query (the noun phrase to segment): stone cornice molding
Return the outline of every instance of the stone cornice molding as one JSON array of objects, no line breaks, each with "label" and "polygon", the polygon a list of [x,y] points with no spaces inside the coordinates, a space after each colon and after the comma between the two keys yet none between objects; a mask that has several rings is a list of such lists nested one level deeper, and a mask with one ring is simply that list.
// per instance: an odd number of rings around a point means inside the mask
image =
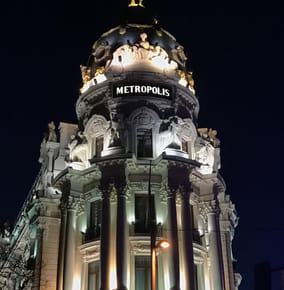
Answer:
[{"label": "stone cornice molding", "polygon": [[140,107],[140,108],[134,111],[129,117],[129,122],[130,122],[136,127],[145,127],[150,128],[159,126],[160,120],[159,116],[158,115],[154,110],[150,109],[147,107]]},{"label": "stone cornice molding", "polygon": [[84,197],[86,201],[90,201],[94,198],[101,198],[101,193],[99,189],[99,186],[98,185],[94,187],[93,186],[92,190],[89,191],[84,194]]},{"label": "stone cornice molding", "polygon": [[193,205],[197,204],[201,201],[200,200],[199,194],[198,196],[195,192],[191,191],[190,194],[190,204]]},{"label": "stone cornice molding", "polygon": [[94,241],[89,243],[81,245],[79,248],[80,254],[81,252],[83,262],[88,263],[99,260],[100,256],[100,242],[98,241]]},{"label": "stone cornice molding", "polygon": [[134,241],[130,241],[131,247],[130,249],[131,255],[149,255],[150,253],[150,242],[146,240],[139,240],[141,241],[132,240]]}]

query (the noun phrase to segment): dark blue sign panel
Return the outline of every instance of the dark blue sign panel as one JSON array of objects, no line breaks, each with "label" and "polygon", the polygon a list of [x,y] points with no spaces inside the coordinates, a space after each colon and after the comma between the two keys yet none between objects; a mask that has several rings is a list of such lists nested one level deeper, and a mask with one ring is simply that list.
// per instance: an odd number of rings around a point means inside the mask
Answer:
[{"label": "dark blue sign panel", "polygon": [[146,96],[157,97],[168,98],[168,99],[172,98],[172,89],[170,86],[157,84],[127,84],[123,83],[125,84],[117,84],[113,85],[113,97],[135,96]]}]

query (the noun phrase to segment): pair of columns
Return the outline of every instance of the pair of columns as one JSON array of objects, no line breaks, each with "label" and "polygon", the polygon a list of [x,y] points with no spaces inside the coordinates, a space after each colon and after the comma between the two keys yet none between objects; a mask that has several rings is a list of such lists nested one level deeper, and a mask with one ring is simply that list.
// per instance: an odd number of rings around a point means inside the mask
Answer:
[{"label": "pair of columns", "polygon": [[[117,264],[116,268],[117,288],[118,290],[122,290],[127,289],[127,256],[128,234],[128,228],[126,212],[126,202],[127,198],[125,185],[115,187],[117,194],[117,218],[116,237],[117,235],[116,244],[116,258]],[[109,277],[110,271],[110,244],[111,240],[110,229],[111,225],[110,214],[111,216],[110,207],[110,201],[112,189],[111,186],[109,189],[103,190],[102,199],[102,208],[103,218],[102,218],[100,251],[101,275],[101,290],[110,290],[110,281]]]},{"label": "pair of columns", "polygon": [[[126,201],[127,197],[124,187],[116,188],[117,196],[117,233],[116,248],[117,258],[116,256],[117,266],[117,289],[122,290],[127,289],[127,259],[128,229],[126,211]],[[193,251],[192,240],[191,217],[191,211],[189,203],[189,193],[183,192],[181,200],[181,218],[183,230],[183,237],[182,250],[185,255],[185,261],[184,270],[186,289],[190,290],[194,290],[194,274]],[[171,289],[180,290],[180,274],[179,249],[177,221],[176,198],[176,190],[170,190],[168,196],[168,209],[169,225],[170,229],[169,233],[169,237],[171,244],[170,262],[171,282]],[[110,211],[110,190],[103,190],[102,211],[104,215],[102,220],[101,235],[101,290],[109,290],[110,288],[109,282],[110,264]]]},{"label": "pair of columns", "polygon": [[[189,200],[190,195],[188,191],[184,191],[180,189],[174,188],[170,188],[168,195],[167,205],[168,207],[168,217],[169,235],[169,239],[171,243],[171,248],[170,259],[169,264],[171,268],[171,289],[176,290],[180,289],[180,250],[184,255],[184,282],[183,282],[185,289],[194,290],[194,278],[193,245],[192,236],[193,232],[191,218],[192,220],[191,210]],[[178,229],[177,222],[177,210],[176,206],[177,202],[177,193],[179,193],[181,214],[181,234],[182,238],[181,249],[179,249]]]}]

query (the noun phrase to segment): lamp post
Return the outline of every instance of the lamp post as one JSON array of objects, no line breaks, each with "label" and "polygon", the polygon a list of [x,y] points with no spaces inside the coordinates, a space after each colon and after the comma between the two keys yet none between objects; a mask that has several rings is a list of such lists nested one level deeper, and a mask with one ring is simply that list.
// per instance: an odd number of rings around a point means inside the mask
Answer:
[{"label": "lamp post", "polygon": [[163,249],[167,249],[170,245],[169,241],[165,240],[160,240],[159,242],[155,244],[155,245],[151,250],[151,290],[156,290],[157,288],[157,250],[158,248]]},{"label": "lamp post", "polygon": [[150,161],[149,173],[148,194],[148,203],[149,207],[148,212],[148,218],[150,234],[150,240],[151,262],[151,290],[156,290],[157,288],[157,254],[156,252],[158,248],[163,249],[167,249],[170,245],[169,241],[165,240],[160,240],[157,244],[156,240],[157,230],[157,226],[155,216],[155,203],[153,199],[152,201],[151,186],[151,159]]}]

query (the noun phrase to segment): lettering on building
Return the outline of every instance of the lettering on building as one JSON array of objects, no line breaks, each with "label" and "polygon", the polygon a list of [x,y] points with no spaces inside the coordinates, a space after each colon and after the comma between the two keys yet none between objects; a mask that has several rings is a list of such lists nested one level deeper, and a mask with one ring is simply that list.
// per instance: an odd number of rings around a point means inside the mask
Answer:
[{"label": "lettering on building", "polygon": [[166,98],[170,98],[172,95],[172,88],[168,86],[160,85],[135,84],[127,85],[123,84],[125,85],[114,85],[113,90],[114,97],[132,96],[130,95],[136,96],[140,95],[141,96],[153,96],[157,97],[158,96]]}]

